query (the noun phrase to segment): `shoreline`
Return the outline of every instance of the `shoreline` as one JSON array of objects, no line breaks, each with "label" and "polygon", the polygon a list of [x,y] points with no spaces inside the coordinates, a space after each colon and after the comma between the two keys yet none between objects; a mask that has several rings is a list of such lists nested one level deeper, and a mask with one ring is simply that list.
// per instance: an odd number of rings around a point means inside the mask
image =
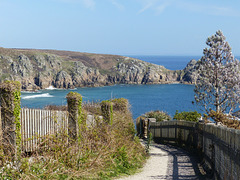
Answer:
[{"label": "shoreline", "polygon": [[21,92],[31,93],[35,93],[40,91],[43,90],[76,90],[78,88],[91,88],[102,87],[106,87],[118,85],[140,85],[138,86],[143,85],[153,85],[170,84],[179,84],[190,85],[194,85],[194,84],[186,82],[174,81],[170,82],[167,82],[153,83],[140,84],[134,83],[129,83],[125,84],[121,83],[117,84],[105,85],[99,86],[101,85],[93,86],[82,86],[71,88],[57,88],[52,85],[48,86],[50,87],[44,88],[40,88],[36,90],[34,90],[22,89]]}]

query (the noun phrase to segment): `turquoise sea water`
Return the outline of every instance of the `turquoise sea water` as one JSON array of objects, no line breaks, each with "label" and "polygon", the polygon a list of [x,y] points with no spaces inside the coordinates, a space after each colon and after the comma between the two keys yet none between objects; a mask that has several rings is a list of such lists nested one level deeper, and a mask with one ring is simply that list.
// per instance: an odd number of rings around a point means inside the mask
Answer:
[{"label": "turquoise sea water", "polygon": [[174,115],[176,110],[183,111],[198,110],[198,108],[191,103],[194,99],[194,94],[193,92],[194,86],[190,85],[176,84],[164,84],[162,85],[117,85],[105,87],[87,88],[79,88],[72,90],[43,90],[38,92],[32,93],[22,92],[22,98],[21,103],[22,107],[37,108],[42,108],[47,105],[51,104],[58,105],[64,105],[67,103],[65,98],[68,92],[73,91],[80,93],[83,97],[83,101],[100,101],[112,98],[125,98],[129,100],[134,119],[148,111],[155,110],[162,110],[168,112],[172,116]]},{"label": "turquoise sea water", "polygon": [[[172,116],[175,114],[176,110],[185,111],[196,110],[200,112],[200,108],[192,104],[192,101],[194,101],[194,91],[193,93],[194,85],[172,84],[164,84],[162,85],[118,85],[105,87],[87,88],[79,88],[72,90],[66,90],[60,89],[56,90],[42,90],[38,92],[31,93],[27,92],[22,92],[22,98],[21,103],[22,107],[37,108],[42,108],[47,105],[51,104],[58,105],[67,105],[66,98],[65,98],[68,92],[73,91],[80,93],[83,97],[83,101],[100,101],[112,98],[126,98],[129,100],[134,119],[148,111],[155,110],[162,110],[168,112]],[[201,56],[130,56],[136,58],[153,63],[165,66],[167,68],[172,70],[183,69],[191,59],[199,59]]]}]

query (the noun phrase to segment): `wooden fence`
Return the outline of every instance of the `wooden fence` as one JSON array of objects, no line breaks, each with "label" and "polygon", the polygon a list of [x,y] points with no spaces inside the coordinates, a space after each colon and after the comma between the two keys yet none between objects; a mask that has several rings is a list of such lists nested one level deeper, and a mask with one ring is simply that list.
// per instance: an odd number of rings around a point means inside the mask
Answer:
[{"label": "wooden fence", "polygon": [[149,132],[151,132],[154,139],[158,141],[169,142],[174,142],[179,145],[184,144],[198,150],[202,154],[207,165],[210,167],[211,171],[215,178],[213,179],[218,179],[225,180],[223,179],[240,180],[240,130],[233,129],[221,126],[218,126],[212,123],[208,124],[198,123],[195,122],[177,121],[153,122],[149,121]]},{"label": "wooden fence", "polygon": [[22,145],[22,151],[26,152],[30,152],[36,149],[40,143],[42,139],[40,138],[47,135],[54,134],[63,131],[68,131],[68,115],[67,111],[44,110],[38,109],[30,109],[25,108],[21,109],[21,115],[20,119],[21,123]]}]

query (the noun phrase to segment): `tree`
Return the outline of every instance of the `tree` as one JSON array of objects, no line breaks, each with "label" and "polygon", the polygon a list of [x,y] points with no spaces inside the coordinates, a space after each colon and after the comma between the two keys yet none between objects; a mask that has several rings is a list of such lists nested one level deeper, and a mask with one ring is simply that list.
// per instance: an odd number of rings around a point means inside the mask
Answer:
[{"label": "tree", "polygon": [[225,40],[226,38],[220,30],[213,35],[207,39],[206,44],[210,47],[204,49],[202,58],[198,61],[197,66],[197,79],[194,91],[195,93],[195,100],[197,104],[205,107],[207,114],[215,107],[216,112],[223,112],[229,111],[229,114],[235,108],[240,101],[240,83],[239,62],[232,54],[230,45]]}]

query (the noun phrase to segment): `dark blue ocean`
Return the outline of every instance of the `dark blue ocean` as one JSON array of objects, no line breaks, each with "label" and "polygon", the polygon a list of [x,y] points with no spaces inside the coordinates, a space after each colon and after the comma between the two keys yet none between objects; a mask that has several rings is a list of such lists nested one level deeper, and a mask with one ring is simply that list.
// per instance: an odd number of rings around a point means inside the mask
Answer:
[{"label": "dark blue ocean", "polygon": [[162,65],[166,68],[172,70],[181,70],[185,68],[188,62],[193,59],[198,60],[202,57],[200,56],[145,56],[140,56],[128,55],[126,56],[136,58],[138,59],[149,62],[155,64]]}]

